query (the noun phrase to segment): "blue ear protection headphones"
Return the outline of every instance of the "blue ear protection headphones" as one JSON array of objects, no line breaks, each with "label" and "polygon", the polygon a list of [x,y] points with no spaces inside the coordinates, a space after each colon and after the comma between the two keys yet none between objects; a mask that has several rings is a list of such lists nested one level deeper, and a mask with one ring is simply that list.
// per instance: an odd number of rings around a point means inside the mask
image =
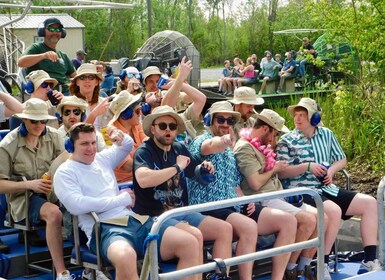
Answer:
[{"label": "blue ear protection headphones", "polygon": [[34,91],[34,85],[32,81],[28,80],[24,85],[24,91],[29,95],[31,95]]},{"label": "blue ear protection headphones", "polygon": [[145,116],[151,113],[151,105],[145,102],[142,102],[141,105],[142,114]]},{"label": "blue ear protection headphones", "polygon": [[121,69],[119,76],[120,80],[122,80],[122,81],[126,78],[127,74],[127,72],[124,68],[122,71]]},{"label": "blue ear protection headphones", "polygon": [[209,111],[208,109],[204,117],[203,118],[203,122],[205,126],[210,127],[211,125],[211,113],[210,115]]},{"label": "blue ear protection headphones", "polygon": [[69,153],[73,153],[74,151],[74,145],[70,137],[67,136],[64,142],[64,146],[67,152]]},{"label": "blue ear protection headphones", "polygon": [[[25,125],[24,122],[22,122],[19,127],[19,130],[21,137],[26,137],[28,134],[28,130],[27,130]],[[45,135],[46,133],[46,126],[41,134],[41,136]]]},{"label": "blue ear protection headphones", "polygon": [[321,109],[318,103],[316,101],[317,111],[318,112],[316,112],[311,116],[310,123],[312,126],[316,126],[320,123],[321,119],[321,114],[320,114],[322,110]]},{"label": "blue ear protection headphones", "polygon": [[[45,37],[45,31],[46,27],[39,27],[37,33],[39,37]],[[66,30],[63,28],[62,27],[61,38],[65,38],[67,34]]]},{"label": "blue ear protection headphones", "polygon": [[129,107],[127,108],[122,112],[120,114],[120,118],[122,118],[124,120],[128,120],[132,118],[133,116],[133,110]]}]

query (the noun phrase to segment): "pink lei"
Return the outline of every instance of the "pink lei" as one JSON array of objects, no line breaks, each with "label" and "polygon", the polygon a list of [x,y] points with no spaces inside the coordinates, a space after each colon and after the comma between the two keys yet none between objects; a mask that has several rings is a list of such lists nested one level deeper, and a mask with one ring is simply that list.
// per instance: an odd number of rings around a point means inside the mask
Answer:
[{"label": "pink lei", "polygon": [[251,133],[252,129],[250,128],[244,128],[240,131],[239,135],[245,139],[259,151],[263,154],[265,155],[265,160],[266,166],[265,164],[264,172],[266,172],[274,168],[276,162],[275,157],[276,155],[273,150],[272,150],[270,145],[262,145],[258,137],[252,138],[251,137]]}]

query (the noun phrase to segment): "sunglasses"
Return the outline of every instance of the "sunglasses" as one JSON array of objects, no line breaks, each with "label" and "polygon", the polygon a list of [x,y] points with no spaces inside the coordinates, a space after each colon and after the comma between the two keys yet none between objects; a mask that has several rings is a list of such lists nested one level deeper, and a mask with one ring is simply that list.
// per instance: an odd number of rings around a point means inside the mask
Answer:
[{"label": "sunglasses", "polygon": [[154,125],[158,125],[159,129],[162,130],[166,130],[168,126],[168,128],[172,131],[175,131],[177,129],[178,125],[175,123],[168,123],[168,124],[164,122],[160,122],[162,123],[154,124],[152,125],[156,126]]},{"label": "sunglasses", "polygon": [[71,111],[74,115],[78,116],[82,113],[80,109],[75,109],[73,110],[67,109],[63,111],[63,115],[65,116],[69,116],[71,113]]},{"label": "sunglasses", "polygon": [[61,33],[63,29],[60,27],[56,27],[48,26],[47,29],[48,31],[53,32],[60,32]]},{"label": "sunglasses", "polygon": [[97,79],[96,78],[96,75],[91,75],[85,76],[87,75],[82,75],[78,78],[81,80],[87,80],[87,79],[92,81],[93,80]]},{"label": "sunglasses", "polygon": [[30,121],[32,124],[36,124],[40,122],[42,124],[47,124],[48,120],[30,120]]},{"label": "sunglasses", "polygon": [[139,80],[141,76],[139,75],[141,74],[137,74],[129,73],[128,72],[127,77],[131,79],[132,78],[134,77]]},{"label": "sunglasses", "polygon": [[226,121],[228,125],[234,125],[235,123],[235,119],[233,118],[226,118],[219,116],[220,117],[215,117],[216,121],[217,119],[218,124],[224,124]]},{"label": "sunglasses", "polygon": [[54,83],[43,82],[41,85],[42,88],[47,88],[49,86],[51,88],[55,87],[54,86]]}]

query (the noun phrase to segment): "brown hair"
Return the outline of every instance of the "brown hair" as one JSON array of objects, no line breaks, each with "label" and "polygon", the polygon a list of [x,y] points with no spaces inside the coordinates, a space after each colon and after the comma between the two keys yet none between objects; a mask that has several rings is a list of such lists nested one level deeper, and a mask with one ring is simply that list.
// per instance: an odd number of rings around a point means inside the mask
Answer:
[{"label": "brown hair", "polygon": [[[76,96],[77,97],[87,101],[85,97],[80,93],[80,89],[76,82],[77,79],[73,79],[70,84],[69,86],[69,90],[71,94]],[[99,99],[100,85],[98,84],[99,85],[95,86],[91,101],[91,105],[93,104],[97,104]]]}]

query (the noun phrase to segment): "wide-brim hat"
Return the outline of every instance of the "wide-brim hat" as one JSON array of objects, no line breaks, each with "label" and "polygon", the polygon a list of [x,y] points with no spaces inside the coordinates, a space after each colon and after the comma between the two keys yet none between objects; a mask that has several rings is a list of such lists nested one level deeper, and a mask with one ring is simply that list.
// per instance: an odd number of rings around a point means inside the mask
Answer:
[{"label": "wide-brim hat", "polygon": [[92,74],[97,76],[99,80],[103,81],[104,79],[102,73],[98,72],[95,64],[88,63],[84,63],[77,69],[76,74],[76,76],[72,79],[76,79],[81,76],[87,74]]},{"label": "wide-brim hat", "polygon": [[[301,98],[301,99],[297,105],[292,105],[288,107],[288,111],[291,116],[294,117],[295,115],[295,109],[299,107],[301,107],[307,110],[308,114],[308,119],[310,123],[311,121],[311,119],[315,112],[321,113],[322,111],[318,103],[314,100],[310,98],[306,97],[303,98]],[[321,122],[317,125],[322,126],[323,126],[323,123]]]},{"label": "wide-brim hat", "polygon": [[260,105],[264,103],[264,99],[260,97],[257,96],[255,91],[254,89],[250,87],[243,86],[236,89],[235,88],[234,94],[234,98],[228,101],[232,103],[233,104],[243,104],[256,105]]},{"label": "wide-brim hat", "polygon": [[46,102],[40,99],[36,98],[31,98],[25,102],[25,106],[22,112],[23,113],[14,114],[14,116],[23,119],[38,120],[36,121],[43,120],[56,119],[56,117],[54,116],[49,115],[48,110],[48,106]]},{"label": "wide-brim hat", "polygon": [[151,113],[151,114],[147,115],[143,120],[142,126],[145,134],[150,137],[154,137],[151,131],[151,127],[156,119],[163,116],[169,116],[173,118],[177,121],[178,128],[177,129],[177,134],[179,134],[185,131],[186,127],[184,122],[182,118],[177,114],[173,108],[167,105],[162,105],[164,106],[159,106],[154,109]]},{"label": "wide-brim hat", "polygon": [[214,123],[213,122],[213,120],[214,114],[219,113],[227,113],[232,114],[233,118],[235,119],[235,123],[236,123],[240,120],[241,116],[242,115],[238,112],[233,110],[232,104],[231,104],[227,101],[221,101],[211,104],[213,105],[209,108],[210,120],[210,124]]},{"label": "wide-brim hat", "polygon": [[65,105],[69,106],[80,107],[78,108],[82,111],[85,111],[88,106],[88,103],[84,100],[75,96],[64,96],[61,101],[57,108],[57,110],[60,114],[61,115],[63,114],[62,110]]},{"label": "wide-brim hat", "polygon": [[147,67],[147,68],[143,70],[142,75],[143,73],[143,81],[144,85],[147,78],[148,77],[152,75],[157,75],[161,76],[162,74],[159,69],[158,67],[154,66],[151,66]]},{"label": "wide-brim hat", "polygon": [[40,87],[43,82],[49,82],[54,84],[55,87],[58,83],[59,82],[55,79],[50,77],[48,73],[43,70],[36,70],[31,72],[26,76],[26,80],[28,80],[32,82],[34,86],[34,90],[35,90]]},{"label": "wide-brim hat", "polygon": [[268,109],[263,109],[261,113],[257,113],[257,119],[261,120],[270,126],[274,129],[280,132],[289,132],[289,130],[285,125],[285,119],[279,115],[279,114],[272,110]]},{"label": "wide-brim hat", "polygon": [[141,94],[134,95],[130,94],[127,90],[123,90],[117,95],[115,97],[111,103],[109,107],[110,111],[115,115],[113,117],[109,123],[112,124],[117,120],[122,112],[132,105],[136,103],[139,103],[141,98],[142,98]]}]

